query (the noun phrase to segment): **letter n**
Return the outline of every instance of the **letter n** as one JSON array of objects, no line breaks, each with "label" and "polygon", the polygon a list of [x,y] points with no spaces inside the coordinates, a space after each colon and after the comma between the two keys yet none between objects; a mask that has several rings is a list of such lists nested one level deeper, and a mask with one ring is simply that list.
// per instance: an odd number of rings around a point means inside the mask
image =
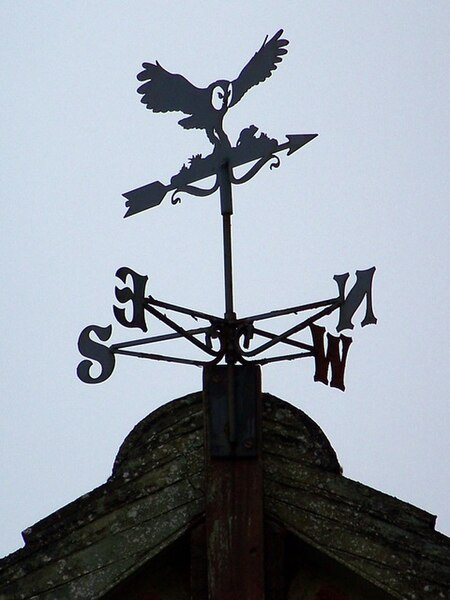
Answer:
[{"label": "letter n", "polygon": [[[328,385],[328,372],[331,367],[331,380],[329,386],[345,391],[344,376],[347,356],[349,348],[353,339],[343,335],[337,337],[327,333],[327,348],[325,352],[324,339],[325,328],[317,325],[310,325],[313,342],[315,364],[316,368],[315,370],[314,381],[318,381]],[[342,350],[339,349],[342,344]]]},{"label": "letter n", "polygon": [[353,329],[352,318],[358,308],[366,297],[366,313],[361,325],[376,324],[377,320],[373,312],[372,301],[372,283],[375,267],[361,271],[356,271],[356,283],[345,297],[345,288],[349,273],[334,276],[333,278],[337,283],[342,303],[340,307],[339,322],[336,328],[338,332],[344,329]]}]

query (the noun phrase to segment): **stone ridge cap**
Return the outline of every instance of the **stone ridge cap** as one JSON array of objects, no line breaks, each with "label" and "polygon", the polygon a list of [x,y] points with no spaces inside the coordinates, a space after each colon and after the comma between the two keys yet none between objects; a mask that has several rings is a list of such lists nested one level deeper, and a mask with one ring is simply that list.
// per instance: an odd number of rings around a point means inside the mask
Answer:
[{"label": "stone ridge cap", "polygon": [[[27,555],[33,553],[38,549],[42,549],[45,545],[54,541],[53,532],[60,527],[65,528],[71,516],[76,515],[79,509],[82,505],[103,495],[107,488],[112,487],[105,482],[92,490],[82,495],[38,521],[24,530],[21,535],[26,545],[0,559],[0,575],[2,569],[14,563],[16,559],[20,560]],[[45,532],[49,532],[48,539],[43,540],[42,535]],[[66,528],[63,533],[67,533]]]},{"label": "stone ridge cap", "polygon": [[[294,429],[299,429],[298,425],[300,424],[302,429],[306,428],[312,442],[325,454],[330,464],[326,465],[326,460],[322,460],[321,469],[342,475],[343,470],[336,453],[327,436],[318,424],[301,409],[286,401],[270,393],[262,392],[263,408],[263,427],[272,420],[267,412],[264,405],[279,409],[289,411],[291,419],[287,420],[278,419],[277,422],[285,427]],[[310,461],[303,461],[300,457],[298,461],[306,464]]]},{"label": "stone ridge cap", "polygon": [[[115,459],[110,479],[114,480],[119,471],[136,452],[143,445],[142,441],[144,436],[156,438],[182,420],[188,420],[199,415],[199,410],[192,411],[194,407],[202,408],[202,391],[197,391],[168,402],[162,405],[143,418],[131,431],[125,438],[120,447]],[[326,458],[323,462],[322,468],[335,472],[342,473],[342,468],[338,460],[337,455],[327,437],[318,424],[303,411],[292,404],[264,391],[262,395],[263,411],[263,423],[273,421],[268,413],[267,407],[276,410],[286,410],[289,414],[288,419],[278,419],[279,424],[292,430],[301,429],[306,430],[315,449],[323,453]],[[329,466],[325,466],[328,460]]]},{"label": "stone ridge cap", "polygon": [[[320,478],[320,498],[332,500],[355,509],[358,512],[416,534],[440,534],[450,545],[450,538],[435,529],[436,516],[403,500],[397,498],[363,483],[354,480],[332,471],[325,472],[321,469]],[[272,483],[297,489],[296,481],[290,481],[288,476],[279,475],[278,471],[272,467],[271,472],[266,475]],[[283,464],[292,465],[292,458],[275,455],[275,463],[282,472]],[[318,471],[308,463],[298,460],[294,462],[311,472]],[[304,482],[300,483],[301,489],[311,494],[311,487],[317,483],[317,472],[310,486],[304,487]]]},{"label": "stone ridge cap", "polygon": [[[450,544],[450,538],[435,530],[436,516],[429,512],[403,500],[358,481],[342,476],[345,481],[347,486],[360,493],[360,499],[365,498],[362,511],[366,514],[373,516],[386,522],[399,526],[403,529],[418,534],[422,531],[430,531],[436,534],[441,534]],[[395,513],[401,513],[401,523],[395,517]],[[414,520],[408,520],[408,516]]]},{"label": "stone ridge cap", "polygon": [[[15,552],[28,551],[34,552],[37,548],[41,549],[63,536],[83,527],[109,513],[128,504],[132,501],[127,496],[121,497],[121,490],[125,490],[129,486],[135,486],[137,481],[143,477],[145,472],[130,480],[116,479],[110,478],[99,486],[75,499],[37,522],[23,531],[22,536],[26,545]],[[0,557],[0,571],[2,561]]]},{"label": "stone ridge cap", "polygon": [[[386,492],[381,491],[368,485],[350,478],[344,477],[345,480],[356,489],[358,489],[366,493],[368,497],[372,499],[379,498],[391,507],[397,510],[407,511],[412,516],[423,522],[426,526],[432,530],[435,530],[435,525],[437,516],[404,500],[398,498]],[[448,540],[450,540],[445,534],[441,534]],[[371,512],[366,505],[366,511]],[[416,531],[417,531],[417,528],[412,528]]]},{"label": "stone ridge cap", "polygon": [[[108,493],[110,500],[115,488],[120,487],[120,482],[110,483],[105,481],[104,483],[77,498],[43,518],[22,532],[22,536],[26,544],[25,548],[29,545],[33,547],[36,545],[45,545],[42,541],[42,533],[48,532],[50,536],[59,527],[66,528],[71,517],[76,516],[83,505],[94,502]],[[82,523],[74,527],[75,530],[78,526],[86,525],[86,519],[82,519]],[[95,514],[95,506],[92,506],[91,514]],[[69,533],[65,528],[63,533]],[[81,520],[79,517],[74,520]]]},{"label": "stone ridge cap", "polygon": [[109,479],[114,479],[116,472],[119,468],[127,459],[127,454],[131,451],[135,445],[140,445],[141,438],[144,433],[151,430],[153,435],[162,433],[171,426],[166,424],[158,427],[158,422],[169,416],[172,417],[172,421],[177,420],[173,413],[176,411],[180,412],[194,406],[202,401],[202,391],[197,391],[167,402],[150,413],[137,423],[127,435],[120,446],[113,464],[112,473]]},{"label": "stone ridge cap", "polygon": [[[121,471],[127,468],[127,464],[138,458],[144,459],[143,452],[148,454],[152,440],[158,447],[163,445],[162,441],[166,432],[172,436],[177,434],[177,427],[180,427],[181,435],[185,435],[183,428],[191,420],[196,430],[203,430],[202,415],[202,391],[191,393],[162,405],[142,419],[131,431],[126,437],[120,447],[115,459],[110,480],[120,476]],[[295,406],[269,393],[262,392],[263,427],[266,431],[273,430],[271,412],[278,417],[276,421],[285,432],[291,444],[296,440],[298,431],[299,437],[304,441],[306,436],[309,456],[315,455],[315,461],[320,460],[320,467],[331,472],[342,473],[342,469],[335,452],[324,432],[307,414]],[[281,415],[279,411],[285,411],[285,415]]]}]

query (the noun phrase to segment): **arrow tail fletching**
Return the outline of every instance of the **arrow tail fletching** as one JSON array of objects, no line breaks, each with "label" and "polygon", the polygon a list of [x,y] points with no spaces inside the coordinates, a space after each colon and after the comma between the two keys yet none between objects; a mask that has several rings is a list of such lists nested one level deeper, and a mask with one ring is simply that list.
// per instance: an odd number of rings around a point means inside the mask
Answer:
[{"label": "arrow tail fletching", "polygon": [[170,186],[166,186],[159,181],[154,182],[122,194],[127,200],[126,205],[128,209],[124,217],[128,217],[148,209],[158,206],[163,200],[167,192],[171,189]]}]

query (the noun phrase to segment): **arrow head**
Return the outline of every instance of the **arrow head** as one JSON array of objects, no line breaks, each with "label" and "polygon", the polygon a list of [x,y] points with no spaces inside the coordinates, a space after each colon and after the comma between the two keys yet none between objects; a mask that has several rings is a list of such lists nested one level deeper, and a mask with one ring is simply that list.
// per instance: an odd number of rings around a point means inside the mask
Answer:
[{"label": "arrow head", "polygon": [[303,146],[319,135],[317,134],[296,134],[292,135],[286,135],[289,143],[288,145],[289,149],[287,155],[291,155]]}]

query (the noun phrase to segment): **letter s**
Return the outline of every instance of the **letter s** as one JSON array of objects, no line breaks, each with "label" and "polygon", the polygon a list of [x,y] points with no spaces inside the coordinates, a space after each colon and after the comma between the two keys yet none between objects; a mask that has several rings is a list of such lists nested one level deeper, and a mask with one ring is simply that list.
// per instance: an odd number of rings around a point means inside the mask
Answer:
[{"label": "letter s", "polygon": [[101,367],[101,372],[98,377],[91,377],[90,370],[94,363],[90,360],[84,360],[77,366],[77,374],[80,380],[86,383],[100,383],[109,378],[113,371],[115,366],[115,356],[108,347],[95,341],[90,338],[90,333],[94,332],[101,341],[106,341],[111,337],[112,331],[112,325],[105,327],[92,325],[86,327],[80,334],[78,342],[78,348],[81,354],[86,357],[97,361]]}]

